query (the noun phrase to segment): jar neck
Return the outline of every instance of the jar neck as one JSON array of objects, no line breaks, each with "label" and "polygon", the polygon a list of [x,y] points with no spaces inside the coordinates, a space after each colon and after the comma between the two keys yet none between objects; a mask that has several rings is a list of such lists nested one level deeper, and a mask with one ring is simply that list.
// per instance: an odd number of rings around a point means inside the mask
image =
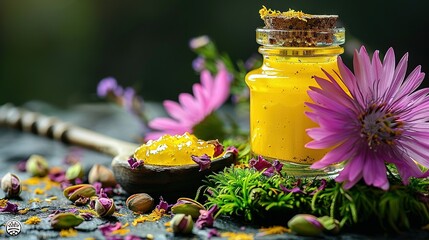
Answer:
[{"label": "jar neck", "polygon": [[264,46],[260,46],[258,52],[263,55],[263,63],[264,65],[268,64],[272,65],[273,63],[278,64],[295,62],[293,63],[323,63],[336,62],[338,56],[344,52],[344,49],[340,46],[314,47],[282,47]]}]

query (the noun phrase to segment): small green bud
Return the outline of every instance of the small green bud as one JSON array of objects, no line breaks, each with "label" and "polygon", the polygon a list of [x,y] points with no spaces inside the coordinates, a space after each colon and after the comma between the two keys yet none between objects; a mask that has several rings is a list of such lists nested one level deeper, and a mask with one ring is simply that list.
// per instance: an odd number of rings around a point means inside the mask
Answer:
[{"label": "small green bud", "polygon": [[288,226],[292,232],[294,232],[299,235],[306,236],[316,236],[320,235],[323,231],[324,229],[323,225],[319,222],[315,216],[307,214],[298,214],[288,221]]},{"label": "small green bud", "polygon": [[80,216],[76,215],[72,213],[61,213],[54,215],[51,219],[51,226],[55,229],[66,229],[70,228],[75,227],[81,224],[84,220],[85,219]]},{"label": "small green bud", "polygon": [[192,218],[196,219],[198,218],[200,214],[200,210],[206,210],[204,206],[200,203],[192,199],[186,198],[180,198],[176,201],[178,202],[172,206],[171,211],[174,214],[178,214],[180,213],[192,216]]},{"label": "small green bud", "polygon": [[131,211],[139,213],[145,213],[149,211],[153,208],[154,204],[154,199],[149,195],[145,193],[137,193],[139,194],[134,194],[129,197],[126,201],[126,205]]},{"label": "small green bud", "polygon": [[17,197],[20,195],[21,191],[21,187],[20,180],[16,175],[11,173],[7,173],[1,180],[1,186],[2,190],[6,193],[6,197],[8,198],[12,198]]},{"label": "small green bud", "polygon": [[26,170],[31,176],[42,177],[46,176],[47,175],[49,171],[49,167],[47,162],[45,158],[43,156],[37,155],[31,155],[27,161],[26,166]]},{"label": "small green bud", "polygon": [[187,234],[192,233],[194,223],[193,222],[192,216],[184,214],[175,214],[173,218],[172,218],[170,222],[170,226],[172,227],[174,233],[177,234]]},{"label": "small green bud", "polygon": [[66,179],[70,181],[72,181],[79,178],[80,179],[82,179],[84,175],[84,173],[83,166],[79,163],[75,163],[75,164],[68,168],[66,172]]},{"label": "small green bud", "polygon": [[82,197],[84,197],[91,198],[91,197],[96,195],[96,191],[94,187],[92,185],[88,184],[80,184],[76,185],[70,186],[65,189],[64,189],[63,193],[65,197],[74,202],[78,199]]}]

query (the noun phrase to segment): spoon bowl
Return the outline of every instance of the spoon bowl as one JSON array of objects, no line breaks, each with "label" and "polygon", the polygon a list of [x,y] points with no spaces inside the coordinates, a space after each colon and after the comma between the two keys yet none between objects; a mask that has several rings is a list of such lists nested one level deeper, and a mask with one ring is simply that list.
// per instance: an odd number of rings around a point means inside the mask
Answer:
[{"label": "spoon bowl", "polygon": [[229,166],[235,162],[235,155],[231,153],[226,153],[225,155],[212,161],[209,169],[201,171],[199,165],[195,164],[176,166],[168,166],[144,164],[136,169],[132,169],[124,158],[120,156],[114,158],[112,162],[112,168],[117,182],[129,193],[139,193],[143,192],[148,194],[155,198],[162,196],[165,199],[175,200],[179,197],[187,196],[188,197],[193,197],[198,188],[204,183],[202,181],[207,174],[220,171]]}]

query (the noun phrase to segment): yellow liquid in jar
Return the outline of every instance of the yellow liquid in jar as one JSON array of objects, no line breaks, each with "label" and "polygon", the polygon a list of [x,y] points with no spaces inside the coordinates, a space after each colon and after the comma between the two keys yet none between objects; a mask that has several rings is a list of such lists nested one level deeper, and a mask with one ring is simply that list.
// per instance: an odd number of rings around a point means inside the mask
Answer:
[{"label": "yellow liquid in jar", "polygon": [[320,68],[322,68],[332,75],[334,69],[338,74],[337,60],[336,56],[326,57],[312,57],[307,61],[302,61],[302,58],[292,57],[284,58],[265,58],[263,67],[249,72],[246,77],[246,82],[250,90],[250,115],[251,147],[254,154],[263,156],[270,159],[277,159],[295,163],[306,164],[311,164],[321,159],[327,152],[327,150],[318,150],[305,148],[304,145],[312,139],[306,135],[305,129],[316,127],[318,125],[312,121],[303,113],[310,110],[304,103],[307,102],[312,102],[307,93],[309,86],[319,86],[311,76],[315,76],[326,77]]},{"label": "yellow liquid in jar", "polygon": [[200,140],[192,134],[186,133],[182,135],[165,135],[157,140],[151,140],[139,147],[134,154],[134,158],[144,161],[144,164],[156,165],[173,166],[196,164],[191,157],[192,155],[199,156],[206,154],[211,157],[214,155],[214,144]]}]

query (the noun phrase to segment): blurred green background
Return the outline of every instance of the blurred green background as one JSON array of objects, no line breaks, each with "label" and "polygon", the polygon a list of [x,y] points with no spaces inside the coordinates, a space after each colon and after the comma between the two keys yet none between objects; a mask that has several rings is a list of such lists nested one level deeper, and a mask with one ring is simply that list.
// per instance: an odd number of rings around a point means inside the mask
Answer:
[{"label": "blurred green background", "polygon": [[168,1],[164,0],[150,1],[130,1],[96,0],[92,1],[62,0],[35,0],[31,1],[0,1],[0,103],[11,102],[19,105],[30,100],[40,100],[59,106],[66,106],[78,103],[100,101],[95,94],[98,81],[107,76],[114,76],[122,86],[134,86],[144,99],[154,101],[169,99],[176,100],[179,93],[191,91],[191,85],[200,79],[191,68],[191,62],[196,56],[188,47],[189,39],[201,35],[208,35],[217,45],[220,50],[227,53],[234,59],[246,59],[257,52],[257,45],[255,41],[255,28],[262,25],[258,12],[262,5],[284,11],[290,8],[314,14],[339,14],[342,23],[346,28],[347,40],[345,58],[350,67],[350,57],[353,49],[363,44],[370,50],[379,49],[384,53],[390,45],[395,49],[397,60],[406,52],[410,53],[408,73],[420,63],[424,72],[429,69],[427,31],[429,27],[426,1],[382,1],[366,0],[356,1],[334,0],[303,0],[253,1],[245,0],[223,1]]}]

